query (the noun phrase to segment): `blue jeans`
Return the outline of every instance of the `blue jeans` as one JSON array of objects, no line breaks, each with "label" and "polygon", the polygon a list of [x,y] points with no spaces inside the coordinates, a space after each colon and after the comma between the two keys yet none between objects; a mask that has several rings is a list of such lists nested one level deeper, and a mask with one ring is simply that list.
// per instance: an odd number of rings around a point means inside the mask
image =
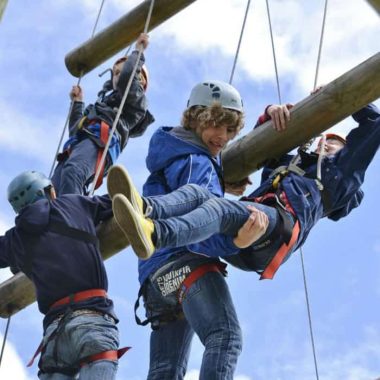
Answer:
[{"label": "blue jeans", "polygon": [[[109,350],[117,350],[119,346],[119,337],[118,330],[114,321],[109,315],[83,314],[71,318],[64,327],[62,332],[50,340],[48,339],[57,328],[58,324],[58,320],[53,321],[47,328],[44,335],[44,342],[47,342],[45,351],[42,353],[39,366],[42,371],[48,371],[51,373],[39,373],[39,380],[111,380],[115,379],[118,365],[116,361],[101,360],[86,364],[82,367],[79,367],[79,362],[85,357]],[[76,369],[76,374],[72,375],[68,375],[58,371],[67,368],[71,368]]]},{"label": "blue jeans", "polygon": [[[238,357],[242,349],[242,336],[238,320],[229,290],[223,275],[218,272],[208,272],[194,282],[188,290],[182,303],[183,317],[160,325],[159,329],[152,331],[150,341],[150,364],[148,380],[182,380],[185,376],[190,350],[192,338],[195,332],[205,347],[200,374],[200,380],[232,380]],[[156,307],[165,307],[163,299],[156,293],[156,298],[147,300],[156,304]],[[192,256],[193,264],[196,259],[202,264],[202,258],[193,254],[188,254],[184,257]],[[181,261],[181,256],[178,256],[174,261]],[[151,275],[147,281],[149,286]]]},{"label": "blue jeans", "polygon": [[[59,195],[68,194],[85,194],[85,187],[90,184],[95,175],[96,165],[99,148],[90,138],[84,138],[74,146],[69,156],[69,157],[58,163],[51,179],[58,196]],[[108,154],[105,161],[106,169],[109,165],[109,158]]]},{"label": "blue jeans", "polygon": [[152,211],[149,216],[154,220],[156,235],[156,249],[164,247],[171,248],[184,246],[206,240],[211,236],[218,233],[231,236],[236,236],[238,231],[247,220],[250,214],[247,205],[251,205],[262,211],[268,216],[269,224],[266,232],[253,246],[266,239],[277,224],[280,217],[276,209],[272,207],[257,203],[245,201],[236,201],[216,197],[207,190],[197,185],[192,184],[188,184],[169,194],[144,198],[145,202],[152,207]]}]

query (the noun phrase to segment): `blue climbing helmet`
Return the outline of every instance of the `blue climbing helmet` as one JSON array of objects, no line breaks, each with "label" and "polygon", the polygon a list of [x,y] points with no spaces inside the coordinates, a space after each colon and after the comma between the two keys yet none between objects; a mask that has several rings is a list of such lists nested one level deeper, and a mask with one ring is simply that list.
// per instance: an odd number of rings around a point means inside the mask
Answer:
[{"label": "blue climbing helmet", "polygon": [[212,80],[214,81],[202,82],[193,87],[187,105],[188,109],[193,106],[204,106],[209,107],[215,102],[219,102],[223,108],[235,110],[242,113],[244,112],[243,105],[241,97],[239,93],[234,87],[227,83],[222,81]]},{"label": "blue climbing helmet", "polygon": [[28,205],[33,203],[41,199],[46,198],[45,189],[50,186],[52,186],[52,182],[43,174],[36,171],[25,171],[17,176],[12,180],[8,186],[7,193],[8,200],[17,214],[21,209]]}]

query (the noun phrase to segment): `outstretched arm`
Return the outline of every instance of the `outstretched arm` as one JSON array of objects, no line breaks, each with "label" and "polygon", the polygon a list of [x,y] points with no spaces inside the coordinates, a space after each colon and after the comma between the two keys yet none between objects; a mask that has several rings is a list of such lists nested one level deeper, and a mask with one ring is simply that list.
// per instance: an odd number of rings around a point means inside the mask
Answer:
[{"label": "outstretched arm", "polygon": [[80,120],[84,115],[83,91],[79,85],[74,85],[71,90],[69,94],[72,104],[72,106],[69,121],[69,134],[70,136],[74,135],[77,131],[78,124]]}]

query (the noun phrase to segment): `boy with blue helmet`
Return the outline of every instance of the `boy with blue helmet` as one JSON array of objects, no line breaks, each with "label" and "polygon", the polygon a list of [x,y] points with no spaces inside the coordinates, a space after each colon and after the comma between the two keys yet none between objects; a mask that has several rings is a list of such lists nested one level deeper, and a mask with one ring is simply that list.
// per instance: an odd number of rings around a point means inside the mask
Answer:
[{"label": "boy with blue helmet", "polygon": [[108,196],[90,197],[75,194],[65,195],[57,198],[51,182],[44,174],[34,171],[26,171],[17,176],[8,186],[8,200],[17,214],[15,226],[0,237],[0,267],[10,267],[14,270],[23,272],[34,284],[39,309],[44,316],[43,324],[44,332],[43,341],[29,365],[31,365],[35,357],[41,352],[39,378],[45,380],[56,378],[75,379],[79,373],[80,378],[88,380],[98,378],[115,379],[119,358],[126,350],[119,348],[118,320],[115,314],[112,300],[107,295],[108,281],[96,234],[96,228],[98,224],[112,217],[112,205]]}]

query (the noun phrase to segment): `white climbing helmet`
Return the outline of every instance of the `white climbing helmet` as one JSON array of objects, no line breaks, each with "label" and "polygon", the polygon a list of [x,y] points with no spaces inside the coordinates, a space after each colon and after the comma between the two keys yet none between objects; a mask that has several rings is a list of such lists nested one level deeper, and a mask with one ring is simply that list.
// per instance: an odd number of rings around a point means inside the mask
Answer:
[{"label": "white climbing helmet", "polygon": [[235,110],[242,113],[244,112],[243,105],[241,97],[239,93],[234,87],[227,83],[220,81],[214,80],[212,81],[202,82],[193,87],[187,105],[188,109],[193,106],[211,106],[215,102],[219,102],[222,106],[224,108]]}]

